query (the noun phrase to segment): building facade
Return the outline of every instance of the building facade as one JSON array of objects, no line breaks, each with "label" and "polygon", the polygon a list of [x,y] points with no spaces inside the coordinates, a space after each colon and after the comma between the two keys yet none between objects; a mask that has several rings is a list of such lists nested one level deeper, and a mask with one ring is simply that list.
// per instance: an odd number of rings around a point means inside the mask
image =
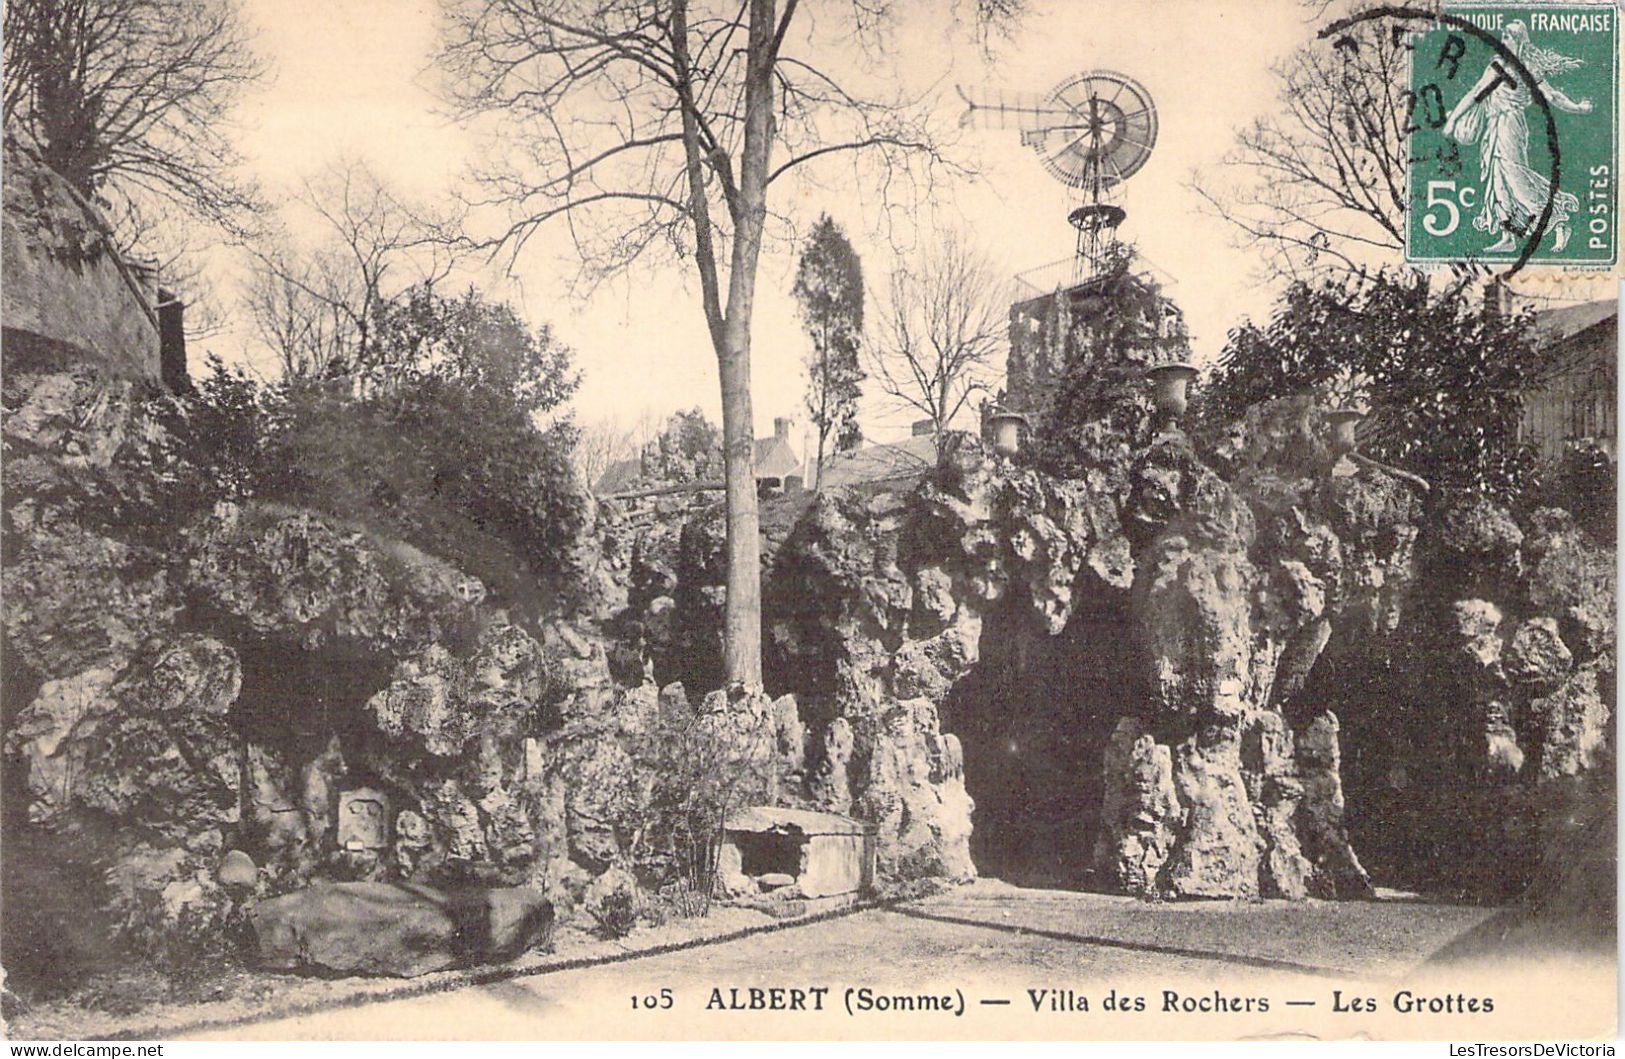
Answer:
[{"label": "building facade", "polygon": [[1605,300],[1538,312],[1535,317],[1536,340],[1549,347],[1556,361],[1537,387],[1526,394],[1520,420],[1520,440],[1532,444],[1543,458],[1559,457],[1567,444],[1589,438],[1617,459],[1617,372],[1619,352],[1618,301]]}]

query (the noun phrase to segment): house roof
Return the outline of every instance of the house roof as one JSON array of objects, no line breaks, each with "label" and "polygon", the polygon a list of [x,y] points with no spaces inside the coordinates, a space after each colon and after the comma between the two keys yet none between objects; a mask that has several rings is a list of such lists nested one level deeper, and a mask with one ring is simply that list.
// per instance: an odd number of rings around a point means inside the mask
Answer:
[{"label": "house roof", "polygon": [[937,435],[914,436],[898,442],[870,446],[853,452],[839,453],[827,461],[818,488],[829,488],[922,473],[934,467],[937,460]]},{"label": "house roof", "polygon": [[1597,361],[1612,367],[1617,355],[1614,341],[1595,343],[1585,341],[1569,342],[1572,338],[1605,324],[1612,323],[1617,325],[1618,303],[1610,299],[1542,311],[1535,314],[1534,329],[1537,342],[1543,347],[1564,346],[1556,352],[1556,358],[1543,373],[1548,378],[1562,377]]},{"label": "house roof", "polygon": [[1535,312],[1533,326],[1536,337],[1543,345],[1559,342],[1610,319],[1618,317],[1618,301],[1614,299],[1605,299],[1569,306]]},{"label": "house roof", "polygon": [[612,494],[632,487],[642,475],[642,457],[632,457],[611,463],[596,482],[595,492],[600,495]]},{"label": "house roof", "polygon": [[767,438],[760,438],[755,441],[754,460],[756,478],[780,478],[801,473],[801,461],[786,439],[775,435]]}]

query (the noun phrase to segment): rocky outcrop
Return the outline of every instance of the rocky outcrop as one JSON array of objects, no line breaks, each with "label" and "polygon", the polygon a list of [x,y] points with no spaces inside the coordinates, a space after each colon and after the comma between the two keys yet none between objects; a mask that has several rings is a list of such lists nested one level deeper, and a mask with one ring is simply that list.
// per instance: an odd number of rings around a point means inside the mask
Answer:
[{"label": "rocky outcrop", "polygon": [[1163,434],[1136,461],[1123,520],[1136,562],[1131,608],[1149,691],[1144,715],[1121,720],[1105,758],[1107,795],[1097,859],[1106,880],[1130,892],[1201,898],[1369,894],[1369,882],[1343,831],[1337,719],[1301,693],[1321,657],[1351,655],[1398,625],[1400,602],[1413,574],[1411,552],[1419,506],[1403,483],[1368,468],[1333,461],[1314,437],[1319,424],[1312,407],[1300,401],[1257,408],[1247,423],[1219,446],[1214,460],[1232,476],[1223,479],[1180,433]]},{"label": "rocky outcrop", "polygon": [[479,581],[405,543],[376,535],[311,512],[269,504],[222,504],[186,533],[186,582],[196,605],[213,621],[239,627],[243,635],[282,640],[307,651],[349,645],[370,654],[401,657],[437,644],[467,642],[478,621],[486,590]]},{"label": "rocky outcrop", "polygon": [[[770,689],[719,688],[722,522],[712,502],[662,499],[639,511],[606,507],[580,555],[586,601],[543,618],[507,613],[457,564],[339,517],[277,504],[216,502],[173,441],[180,403],[92,373],[6,375],[3,625],[10,699],[5,744],[22,777],[27,827],[49,834],[71,872],[106,879],[105,911],[134,939],[221,932],[252,906],[271,962],[404,974],[512,949],[473,945],[457,892],[519,886],[562,916],[623,919],[651,909],[647,887],[705,885],[716,814],[754,804],[831,811],[874,825],[881,883],[975,875],[976,838],[1007,824],[1011,805],[1040,798],[1053,817],[1012,841],[1028,850],[1078,849],[1095,874],[1052,858],[1050,880],[1169,897],[1364,896],[1372,890],[1361,856],[1390,838],[1464,860],[1443,833],[1507,835],[1510,849],[1566,833],[1547,791],[1581,799],[1612,762],[1613,560],[1559,511],[1519,521],[1488,504],[1443,504],[1417,559],[1422,506],[1408,481],[1327,450],[1320,414],[1306,401],[1272,402],[1216,443],[1165,435],[1137,451],[1120,442],[1081,478],[1063,480],[989,453],[974,437],[945,436],[939,465],[918,477],[778,501],[764,513],[766,667]],[[334,923],[368,905],[395,909],[397,929],[361,941]],[[533,923],[527,896],[509,919]]]},{"label": "rocky outcrop", "polygon": [[185,635],[127,660],[115,659],[77,674],[44,683],[35,699],[19,713],[6,735],[6,752],[22,764],[28,796],[27,817],[32,825],[55,833],[77,870],[104,874],[109,884],[109,912],[135,934],[148,937],[221,923],[229,906],[212,873],[227,833],[238,822],[239,765],[228,713],[240,689],[241,673],[235,652],[212,639]]},{"label": "rocky outcrop", "polygon": [[349,882],[313,887],[256,904],[249,915],[261,962],[271,968],[411,977],[451,967],[513,959],[548,935],[554,922],[553,908],[537,890],[519,887],[444,892],[421,885]]},{"label": "rocky outcrop", "polygon": [[314,511],[271,504],[217,502],[218,487],[178,449],[185,403],[83,366],[62,373],[7,372],[5,379],[4,605],[7,768],[22,796],[7,804],[7,839],[22,827],[50,836],[26,846],[55,860],[25,874],[107,880],[91,912],[133,941],[165,949],[180,938],[217,944],[242,906],[323,880],[533,883],[568,901],[600,857],[629,858],[624,846],[595,849],[595,824],[569,812],[563,792],[595,781],[572,761],[625,762],[610,751],[646,729],[656,690],[616,685],[591,627],[521,628],[489,603],[482,582],[402,541]]},{"label": "rocky outcrop", "polygon": [[[1614,556],[1612,548],[1592,539],[1567,513],[1553,509],[1534,511],[1521,523],[1510,512],[1476,495],[1460,493],[1442,497],[1436,522],[1422,540],[1411,642],[1399,651],[1378,693],[1389,699],[1388,738],[1364,735],[1373,744],[1364,756],[1383,764],[1346,778],[1366,810],[1349,822],[1356,841],[1391,874],[1404,874],[1411,885],[1506,899],[1521,892],[1538,865],[1560,855],[1551,848],[1578,840],[1570,805],[1613,797],[1613,709],[1616,664],[1613,644]],[[1494,842],[1496,857],[1483,856],[1484,842]]]},{"label": "rocky outcrop", "polygon": [[[23,704],[7,714],[6,744],[28,797],[6,824],[50,832],[59,871],[108,881],[102,912],[127,939],[162,947],[179,938],[220,940],[242,911],[321,884],[532,887],[568,915],[596,876],[615,870],[657,885],[682,850],[707,847],[705,835],[677,833],[686,813],[706,814],[709,804],[802,799],[806,741],[794,699],[716,693],[692,704],[679,685],[660,695],[645,664],[621,671],[626,655],[596,625],[624,599],[652,603],[682,590],[660,577],[657,551],[591,549],[592,607],[523,626],[489,601],[485,585],[446,560],[342,518],[274,503],[209,501],[211,484],[174,449],[184,404],[90,372],[6,375],[4,622],[8,688]],[[322,926],[324,941],[302,933],[311,962],[335,971],[399,965],[384,935],[375,954]],[[413,903],[403,921],[428,923],[439,961],[467,956],[448,935],[444,914]],[[339,889],[314,902],[316,921],[330,914]]]},{"label": "rocky outcrop", "polygon": [[1129,582],[1127,544],[1117,532],[1113,498],[1083,481],[1061,481],[996,458],[972,436],[947,435],[937,470],[919,479],[818,495],[776,552],[765,588],[770,678],[795,691],[805,714],[820,719],[812,727],[809,797],[815,808],[850,814],[876,825],[881,878],[968,877],[976,872],[970,853],[972,801],[966,789],[964,749],[957,735],[943,730],[941,707],[979,663],[987,616],[1020,614],[1040,629],[1057,632],[1068,625],[1076,602],[1099,585],[1122,591]]},{"label": "rocky outcrop", "polygon": [[1118,721],[1103,759],[1105,790],[1101,811],[1102,829],[1093,856],[1103,874],[1129,892],[1145,894],[1157,892],[1159,878],[1171,852],[1182,811],[1173,779],[1171,748],[1157,742],[1140,718],[1126,717]]}]

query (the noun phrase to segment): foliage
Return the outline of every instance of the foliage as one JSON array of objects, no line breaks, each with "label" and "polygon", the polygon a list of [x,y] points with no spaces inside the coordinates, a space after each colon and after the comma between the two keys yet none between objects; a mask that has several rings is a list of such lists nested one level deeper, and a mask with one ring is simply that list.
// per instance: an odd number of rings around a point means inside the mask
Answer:
[{"label": "foliage", "polygon": [[1219,365],[1202,396],[1201,418],[1217,423],[1236,418],[1257,400],[1314,391],[1328,404],[1367,403],[1376,428],[1364,446],[1372,456],[1415,472],[1434,484],[1476,489],[1504,502],[1516,501],[1533,484],[1534,459],[1516,437],[1523,396],[1546,370],[1546,357],[1532,342],[1529,312],[1509,315],[1485,311],[1458,282],[1435,295],[1424,278],[1399,280],[1381,274],[1365,281],[1351,279],[1291,285],[1266,326],[1249,323],[1232,331]]},{"label": "foliage", "polygon": [[184,438],[192,459],[207,471],[210,482],[220,490],[220,499],[240,501],[253,494],[260,466],[263,441],[272,428],[270,421],[282,395],[279,388],[256,383],[241,367],[228,368],[217,354],[207,354],[207,373],[195,382],[193,392],[182,399],[185,407],[184,423],[171,426]]},{"label": "foliage", "polygon": [[1359,274],[1373,261],[1389,260],[1402,248],[1409,144],[1403,128],[1410,119],[1406,88],[1411,45],[1388,20],[1372,19],[1348,27],[1335,41],[1309,42],[1273,69],[1279,106],[1237,133],[1234,146],[1217,170],[1194,175],[1192,186],[1213,213],[1233,225],[1239,246],[1262,253],[1266,273],[1294,279]]},{"label": "foliage", "polygon": [[825,213],[813,229],[802,252],[793,289],[812,346],[804,362],[808,374],[807,411],[817,431],[817,472],[822,472],[828,444],[832,438],[838,450],[861,437],[856,414],[864,373],[858,362],[864,323],[864,291],[860,259],[841,228]]},{"label": "foliage", "polygon": [[418,285],[379,310],[379,343],[390,362],[401,366],[404,378],[417,381],[433,379],[453,390],[502,396],[521,413],[533,416],[550,412],[568,399],[579,384],[579,374],[570,369],[570,351],[555,340],[547,324],[532,331],[508,304],[487,302],[472,286],[458,299],[441,298],[429,285]]},{"label": "foliage", "polygon": [[1543,504],[1565,508],[1572,513],[1580,524],[1603,540],[1613,541],[1616,531],[1617,470],[1614,459],[1594,438],[1579,438],[1565,444],[1563,452],[1544,471],[1545,495],[1540,498]]},{"label": "foliage", "polygon": [[239,236],[260,206],[256,189],[235,174],[239,158],[221,128],[239,92],[262,75],[261,65],[250,49],[248,35],[233,0],[9,0],[4,17],[4,122],[8,133],[25,129],[52,167],[86,197],[109,196],[116,214],[140,232],[169,204]]},{"label": "foliage", "polygon": [[636,926],[639,918],[635,893],[629,890],[615,890],[605,895],[598,907],[593,910],[596,931],[600,937],[611,940],[627,937]]},{"label": "foliage", "polygon": [[1150,364],[1181,359],[1188,354],[1188,336],[1180,319],[1154,277],[1129,269],[1133,251],[1125,246],[1117,269],[1101,279],[1089,296],[1073,303],[1066,362],[1027,449],[1033,463],[1061,477],[1080,477],[1106,467],[1121,471],[1123,453],[1148,441],[1152,424],[1144,372]]},{"label": "foliage", "polygon": [[711,894],[710,890],[701,888],[686,878],[680,877],[662,887],[657,895],[658,905],[663,913],[680,918],[702,918],[709,914]]},{"label": "foliage", "polygon": [[212,447],[209,457],[237,496],[258,496],[308,506],[404,538],[465,568],[510,602],[541,603],[533,594],[537,583],[563,585],[571,572],[568,560],[586,518],[586,501],[571,467],[575,430],[567,420],[542,429],[537,418],[556,409],[576,387],[569,354],[545,328],[530,332],[507,305],[488,302],[474,290],[450,300],[420,287],[381,311],[379,345],[390,353],[388,371],[326,380],[295,379],[262,388],[217,363],[198,388],[196,420]]},{"label": "foliage", "polygon": [[697,408],[676,412],[667,419],[660,432],[643,446],[640,456],[640,469],[636,482],[637,486],[652,488],[701,482],[719,482],[723,474],[722,432]]},{"label": "foliage", "polygon": [[742,700],[714,713],[680,706],[665,710],[632,749],[635,761],[652,779],[645,821],[634,854],[642,874],[708,897],[715,887],[721,827],[731,811],[772,798],[776,744],[770,715],[753,711]]}]

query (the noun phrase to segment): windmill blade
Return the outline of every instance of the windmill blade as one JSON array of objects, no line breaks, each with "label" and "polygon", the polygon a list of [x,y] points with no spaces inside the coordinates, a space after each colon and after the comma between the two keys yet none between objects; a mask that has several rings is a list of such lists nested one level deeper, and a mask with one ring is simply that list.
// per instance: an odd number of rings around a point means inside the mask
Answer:
[{"label": "windmill blade", "polygon": [[967,108],[958,121],[961,128],[1039,130],[1076,117],[1072,111],[1055,105],[1046,95],[976,87],[955,86]]}]

